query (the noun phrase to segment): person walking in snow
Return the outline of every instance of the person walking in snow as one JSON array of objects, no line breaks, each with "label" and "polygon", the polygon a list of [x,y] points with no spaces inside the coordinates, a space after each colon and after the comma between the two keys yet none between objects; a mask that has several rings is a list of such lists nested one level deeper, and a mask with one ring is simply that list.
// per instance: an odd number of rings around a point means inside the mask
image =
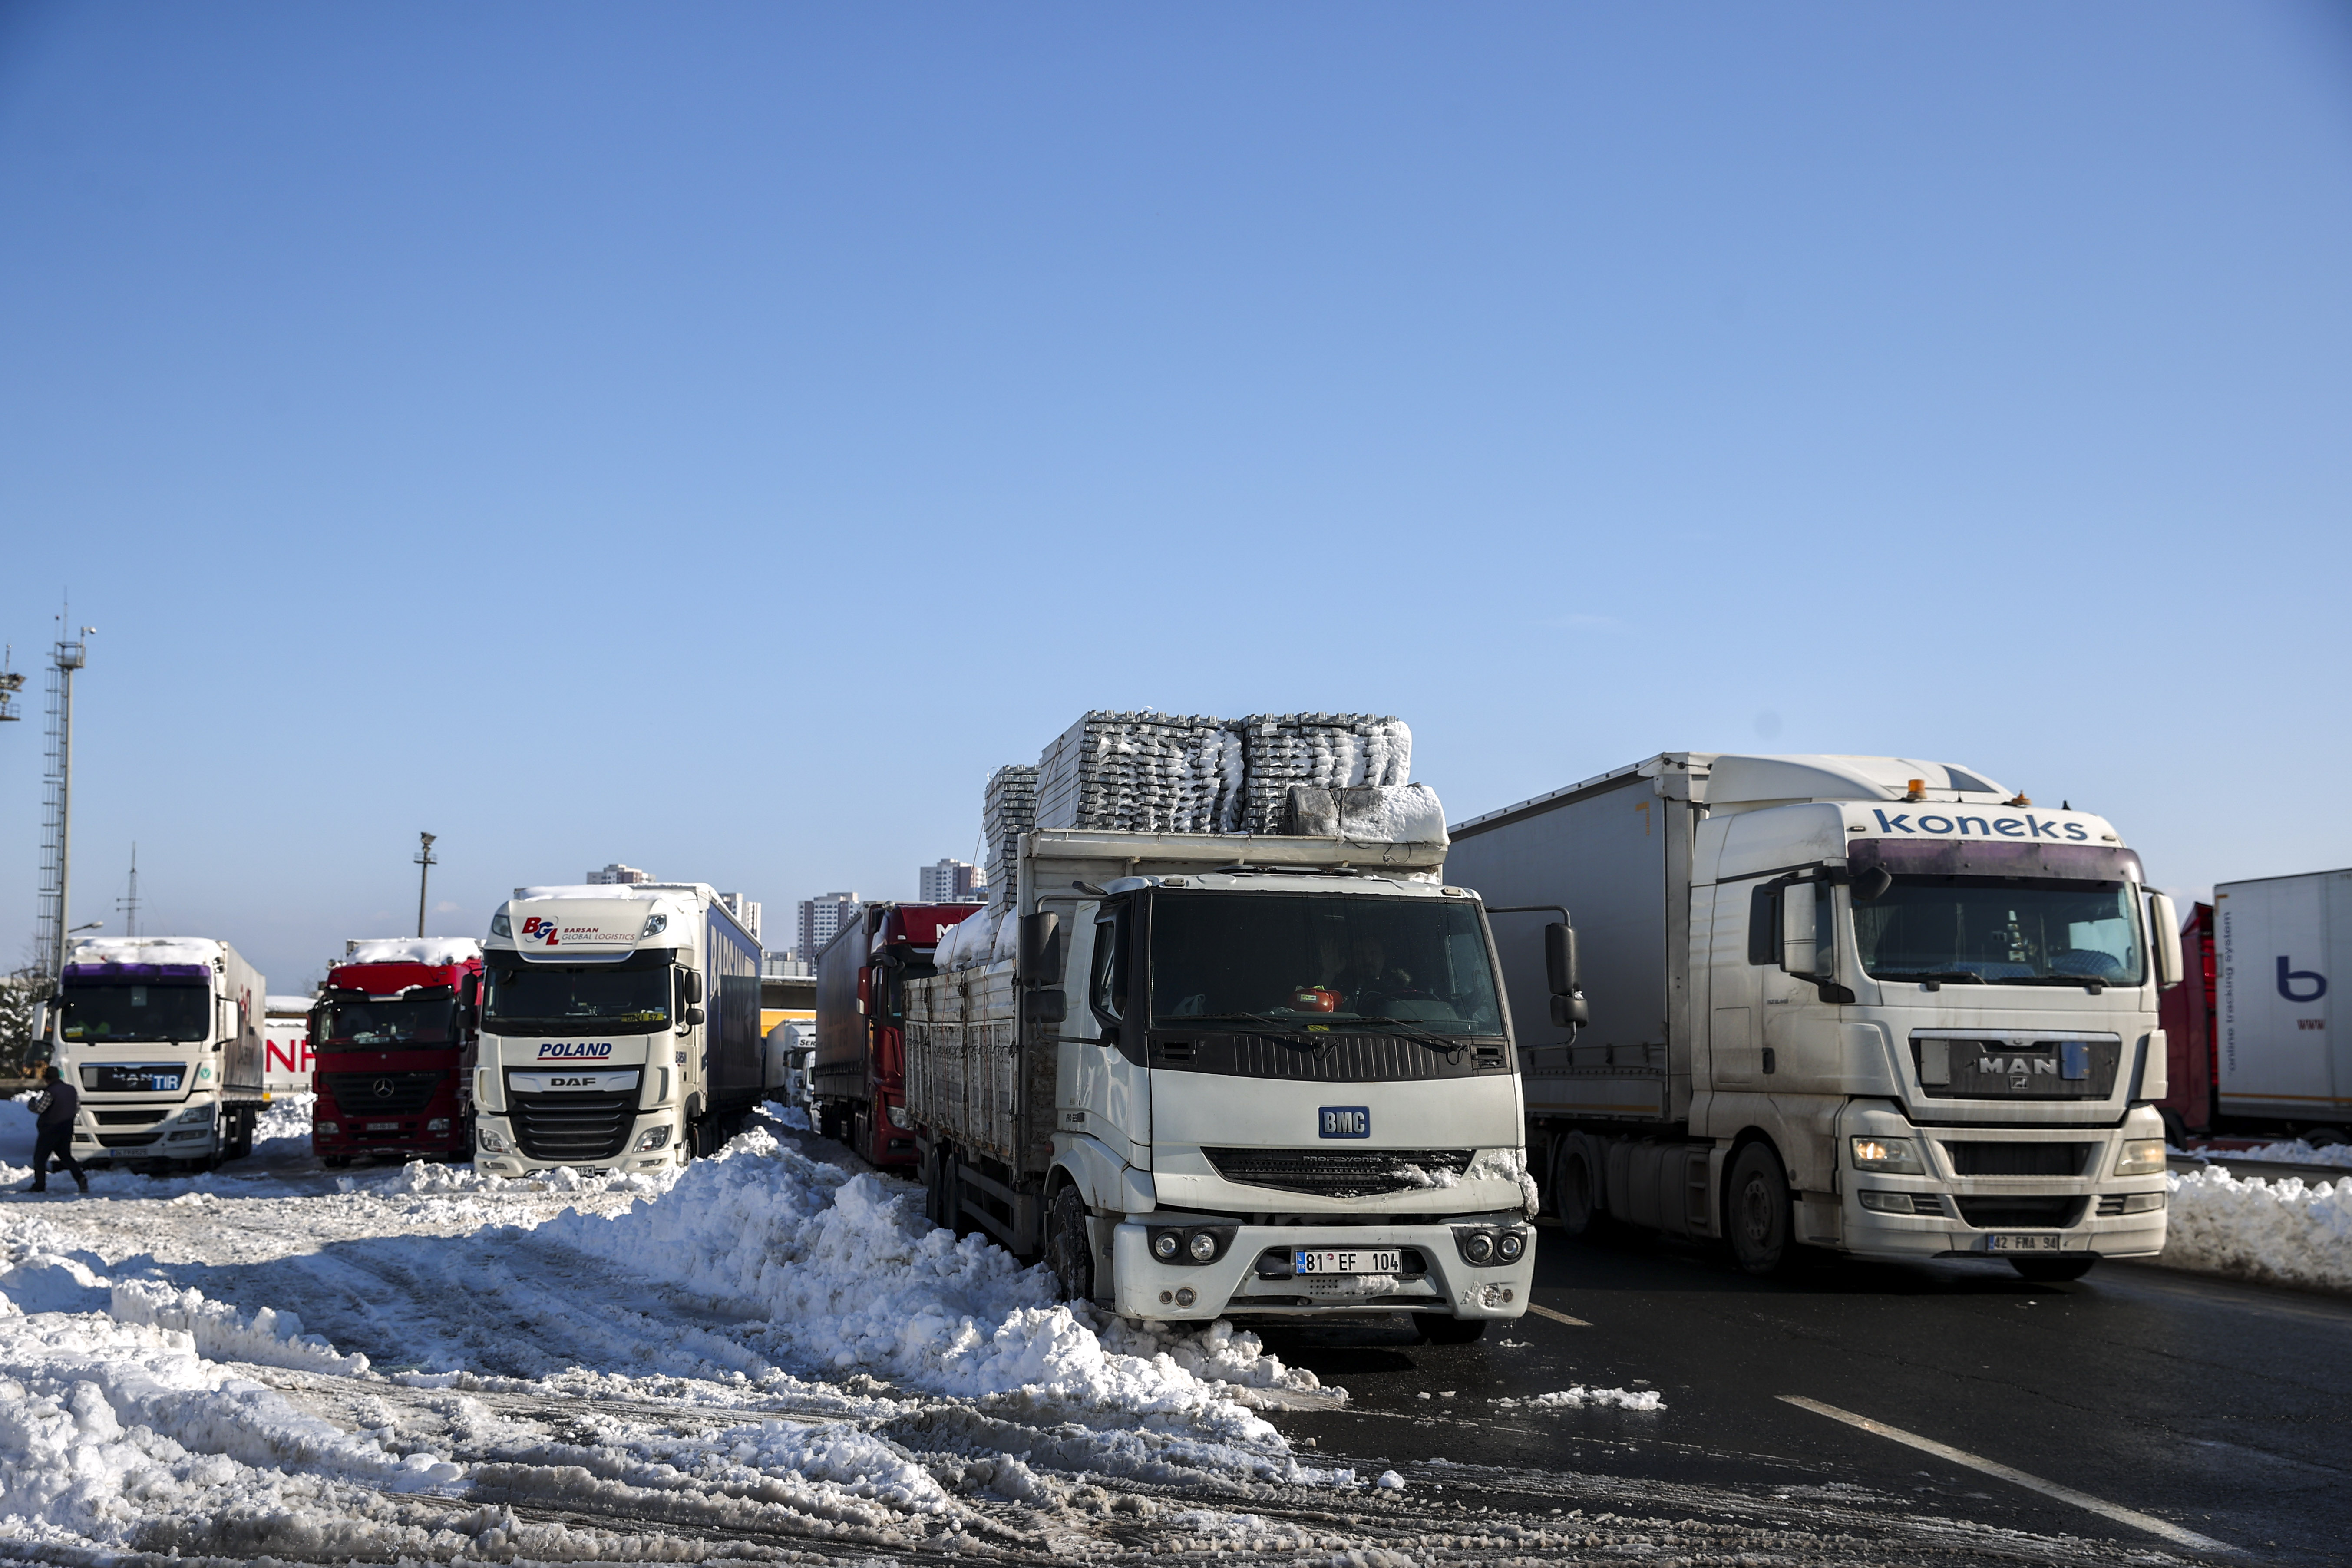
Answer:
[{"label": "person walking in snow", "polygon": [[89,1184],[87,1173],[72,1154],[72,1138],[79,1105],[79,1090],[53,1062],[44,1068],[45,1086],[31,1102],[37,1115],[37,1136],[31,1192],[46,1192],[50,1159],[55,1156],[73,1177],[80,1193],[88,1194]]}]

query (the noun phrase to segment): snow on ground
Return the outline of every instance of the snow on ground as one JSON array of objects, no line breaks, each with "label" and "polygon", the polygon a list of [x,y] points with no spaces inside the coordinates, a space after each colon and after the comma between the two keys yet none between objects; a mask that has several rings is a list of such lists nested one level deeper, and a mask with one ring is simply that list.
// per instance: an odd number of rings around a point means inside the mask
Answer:
[{"label": "snow on ground", "polygon": [[2186,1150],[2168,1146],[2168,1156],[2192,1158],[2227,1166],[2232,1161],[2345,1167],[2352,1171],[2352,1144],[2332,1144],[2315,1147],[2301,1138],[2243,1149],[2222,1149],[2204,1148]]},{"label": "snow on ground", "polygon": [[[327,1173],[309,1157],[306,1107],[280,1102],[263,1121],[255,1157],[211,1173],[158,1180],[107,1170],[81,1199],[68,1181],[0,1203],[0,1552],[155,1552],[235,1556],[709,1556],[708,1530],[814,1538],[875,1549],[1010,1540],[1006,1509],[1113,1509],[1088,1477],[1243,1496],[1267,1486],[1361,1488],[1353,1470],[1303,1465],[1255,1405],[1338,1397],[1223,1325],[1182,1336],[1147,1333],[1055,1301],[1048,1279],[981,1239],[934,1230],[908,1184],[813,1160],[770,1118],[710,1159],[656,1178],[556,1173],[514,1181],[425,1163]],[[0,1158],[28,1174],[30,1116],[0,1105]],[[1130,1517],[1157,1506],[1130,1496],[1115,1503]]]},{"label": "snow on ground", "polygon": [[2171,1174],[2167,1245],[2159,1261],[2166,1266],[2271,1283],[2342,1290],[2352,1289],[2352,1177],[2307,1184],[2298,1177],[2241,1179],[2219,1169]]}]

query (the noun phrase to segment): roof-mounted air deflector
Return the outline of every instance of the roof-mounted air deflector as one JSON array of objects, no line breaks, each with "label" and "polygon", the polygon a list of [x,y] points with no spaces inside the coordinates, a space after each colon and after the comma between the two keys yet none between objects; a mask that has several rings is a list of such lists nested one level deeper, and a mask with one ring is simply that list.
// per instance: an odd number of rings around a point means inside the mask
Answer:
[{"label": "roof-mounted air deflector", "polygon": [[1997,804],[2009,795],[2007,789],[1972,772],[1949,764],[1907,758],[1832,754],[1780,756],[1721,755],[1714,758],[1704,797],[1710,806],[1803,801],[1865,800],[1874,801],[1908,799],[1912,781],[1921,781],[1926,786],[1920,798]]}]

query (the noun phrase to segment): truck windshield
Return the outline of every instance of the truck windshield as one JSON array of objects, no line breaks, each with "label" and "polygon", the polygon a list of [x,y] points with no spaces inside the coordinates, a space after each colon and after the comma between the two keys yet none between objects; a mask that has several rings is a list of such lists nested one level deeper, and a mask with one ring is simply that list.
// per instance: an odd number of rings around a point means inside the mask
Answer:
[{"label": "truck windshield", "polygon": [[2067,879],[1904,875],[1878,900],[1853,906],[1855,931],[1864,970],[1877,979],[1927,978],[2001,984],[2137,985],[2144,978],[2144,948],[2132,883]]},{"label": "truck windshield", "polygon": [[162,984],[137,983],[68,984],[64,990],[60,1037],[64,1041],[81,1044],[125,1042],[201,1041],[207,1036],[211,1009],[211,989],[201,984]]},{"label": "truck windshield", "polygon": [[455,1038],[455,997],[446,990],[437,995],[397,1000],[338,999],[328,1002],[314,1048],[321,1052],[383,1048],[394,1046],[450,1044]]},{"label": "truck windshield", "polygon": [[1337,1026],[1464,1037],[1503,1034],[1498,994],[1476,908],[1465,901],[1339,895],[1163,893],[1154,900],[1150,919],[1151,998],[1155,1024],[1174,1027],[1222,1019],[1307,1028]]},{"label": "truck windshield", "polygon": [[576,966],[518,963],[488,969],[482,1026],[486,1031],[508,1035],[568,1034],[588,1029],[639,1034],[657,1032],[669,1027],[672,971],[666,963],[661,967]]}]

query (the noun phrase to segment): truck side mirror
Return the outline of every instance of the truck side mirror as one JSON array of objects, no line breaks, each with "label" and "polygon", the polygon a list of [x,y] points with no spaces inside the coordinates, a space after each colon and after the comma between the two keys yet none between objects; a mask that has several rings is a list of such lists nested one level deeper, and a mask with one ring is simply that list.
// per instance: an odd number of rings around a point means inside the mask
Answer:
[{"label": "truck side mirror", "polygon": [[1783,887],[1780,896],[1780,964],[1787,972],[1794,975],[1812,976],[1816,959],[1816,901],[1819,885],[1809,881],[1797,881]]},{"label": "truck side mirror", "polygon": [[2168,895],[2151,890],[2149,897],[2150,931],[2149,941],[2158,983],[2160,987],[2168,987],[2180,983],[2184,973],[2181,936],[2175,906]]},{"label": "truck side mirror", "polygon": [[689,1027],[700,1026],[706,1022],[706,1010],[699,1003],[690,1003],[683,1009],[682,1021],[684,1026]]},{"label": "truck side mirror", "polygon": [[1065,990],[1055,987],[1034,989],[1025,994],[1024,1001],[1031,1023],[1040,1026],[1059,1025],[1065,1021],[1066,1015],[1066,999]]},{"label": "truck side mirror", "polygon": [[1021,917],[1019,931],[1019,974],[1024,981],[1034,985],[1059,980],[1063,970],[1058,912],[1042,910]]},{"label": "truck side mirror", "polygon": [[1566,996],[1581,990],[1576,932],[1567,922],[1550,922],[1544,927],[1546,966],[1549,991],[1553,995]]},{"label": "truck side mirror", "polygon": [[1590,1023],[1588,1000],[1580,994],[1573,995],[1554,994],[1549,999],[1550,1016],[1554,1026],[1565,1028],[1584,1026]]}]

